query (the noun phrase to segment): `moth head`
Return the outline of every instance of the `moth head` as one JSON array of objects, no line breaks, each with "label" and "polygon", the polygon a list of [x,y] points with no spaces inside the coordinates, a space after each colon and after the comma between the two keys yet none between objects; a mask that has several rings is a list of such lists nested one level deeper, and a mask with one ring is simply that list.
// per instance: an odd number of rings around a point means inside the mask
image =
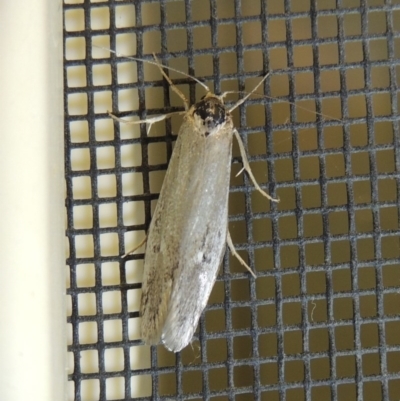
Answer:
[{"label": "moth head", "polygon": [[226,122],[227,114],[228,112],[221,98],[213,94],[209,93],[198,102],[194,105],[193,114],[196,123],[202,131],[204,130],[206,136],[210,135],[214,130],[219,128],[219,127]]}]

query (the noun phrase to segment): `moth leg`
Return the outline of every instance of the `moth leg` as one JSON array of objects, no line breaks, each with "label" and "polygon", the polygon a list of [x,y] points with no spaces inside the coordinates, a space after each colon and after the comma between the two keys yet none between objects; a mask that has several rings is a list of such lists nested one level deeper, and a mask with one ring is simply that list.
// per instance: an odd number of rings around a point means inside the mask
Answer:
[{"label": "moth leg", "polygon": [[184,103],[185,110],[186,112],[189,108],[189,102],[183,93],[174,85],[172,81],[162,68],[162,65],[155,54],[153,52],[153,56],[161,73],[167,81],[171,87],[172,90],[182,99]]},{"label": "moth leg", "polygon": [[228,229],[227,236],[227,244],[231,252],[246,269],[251,273],[254,278],[256,278],[256,275],[241,257],[236,250],[234,246],[230,235],[230,234]]},{"label": "moth leg", "polygon": [[142,124],[140,123],[145,123],[149,124],[149,126],[147,130],[147,134],[149,135],[152,125],[157,122],[162,121],[173,116],[174,115],[185,114],[185,112],[171,112],[173,113],[168,113],[163,115],[151,117],[144,120],[127,120],[116,116],[111,113],[107,114],[116,121],[127,124],[131,125]]},{"label": "moth leg", "polygon": [[261,189],[254,177],[249,164],[244,146],[239,134],[237,130],[235,128],[234,132],[234,136],[235,135],[238,142],[239,147],[243,162],[243,167],[247,172],[248,173],[253,184],[258,191],[264,196],[268,199],[274,202],[279,202],[279,198],[277,199],[274,198]]},{"label": "moth leg", "polygon": [[146,242],[147,240],[147,236],[145,236],[145,238],[136,246],[131,250],[127,252],[123,255],[122,254],[122,258],[124,258],[129,255],[133,253],[138,249],[142,247]]}]

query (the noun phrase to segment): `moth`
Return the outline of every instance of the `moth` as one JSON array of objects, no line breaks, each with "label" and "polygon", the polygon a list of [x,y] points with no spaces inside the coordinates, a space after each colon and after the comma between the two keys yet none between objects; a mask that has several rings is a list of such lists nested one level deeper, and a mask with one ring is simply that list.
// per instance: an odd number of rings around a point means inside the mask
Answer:
[{"label": "moth", "polygon": [[[161,340],[167,349],[176,353],[189,344],[196,329],[200,316],[206,305],[215,281],[227,244],[234,255],[251,271],[235,250],[228,229],[228,202],[233,136],[237,138],[243,162],[243,169],[247,171],[256,188],[269,200],[275,200],[261,189],[255,180],[250,168],[242,141],[232,121],[232,111],[244,102],[265,81],[266,75],[252,91],[229,109],[224,103],[225,93],[219,96],[212,93],[206,85],[192,77],[197,82],[205,88],[206,93],[200,101],[191,106],[185,97],[172,82],[154,55],[158,67],[172,89],[183,101],[185,108],[183,120],[148,232],[146,243],[140,312],[141,318],[141,335],[146,344],[157,344]],[[173,113],[130,123],[148,123],[150,127],[155,122],[170,117]]]}]

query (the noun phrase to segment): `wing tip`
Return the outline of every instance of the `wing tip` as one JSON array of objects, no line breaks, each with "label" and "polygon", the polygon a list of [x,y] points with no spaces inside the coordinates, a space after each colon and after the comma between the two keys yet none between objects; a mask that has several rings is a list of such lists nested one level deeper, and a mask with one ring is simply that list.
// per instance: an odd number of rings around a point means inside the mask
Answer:
[{"label": "wing tip", "polygon": [[193,335],[197,325],[192,322],[187,321],[183,322],[178,326],[177,321],[170,321],[168,318],[161,335],[161,340],[166,348],[173,352],[179,352],[189,344],[192,340]]},{"label": "wing tip", "polygon": [[167,349],[172,352],[176,353],[180,351],[184,348],[190,343],[191,339],[191,337],[182,339],[183,338],[174,337],[162,334],[161,338],[162,342]]}]

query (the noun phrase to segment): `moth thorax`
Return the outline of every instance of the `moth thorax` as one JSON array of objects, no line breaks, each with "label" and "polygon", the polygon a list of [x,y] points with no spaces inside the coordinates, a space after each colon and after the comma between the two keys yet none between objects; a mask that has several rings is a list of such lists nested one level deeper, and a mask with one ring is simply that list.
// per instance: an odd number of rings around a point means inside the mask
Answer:
[{"label": "moth thorax", "polygon": [[200,101],[195,105],[194,112],[195,118],[197,115],[197,120],[202,126],[205,131],[207,137],[213,130],[226,121],[226,110],[224,105],[219,98],[215,97],[206,97]]}]

